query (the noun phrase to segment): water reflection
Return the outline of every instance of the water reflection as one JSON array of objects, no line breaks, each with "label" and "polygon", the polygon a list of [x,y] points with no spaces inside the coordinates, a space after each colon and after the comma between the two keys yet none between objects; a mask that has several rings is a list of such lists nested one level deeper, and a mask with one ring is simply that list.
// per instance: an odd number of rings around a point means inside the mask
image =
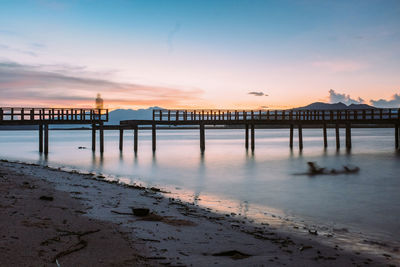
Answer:
[{"label": "water reflection", "polygon": [[[105,152],[102,154],[77,148],[81,146],[91,147],[91,135],[83,131],[68,132],[54,131],[51,135],[51,152],[47,158],[42,154],[37,153],[37,138],[30,132],[0,132],[1,158],[24,160],[47,165],[61,166],[114,175],[153,186],[173,189],[178,188],[192,193],[191,198],[199,204],[205,204],[220,208],[231,206],[234,212],[247,213],[256,206],[261,207],[260,211],[272,208],[280,210],[289,216],[297,217],[320,224],[337,224],[344,225],[389,238],[400,235],[400,223],[398,219],[400,212],[400,179],[396,178],[400,170],[400,151],[393,152],[394,141],[392,129],[356,129],[352,130],[353,140],[353,148],[350,152],[345,149],[336,150],[336,144],[324,149],[321,131],[309,129],[303,131],[304,149],[300,152],[295,142],[292,150],[288,147],[289,135],[288,130],[257,129],[256,151],[246,150],[243,144],[243,130],[207,130],[206,151],[201,154],[198,144],[198,130],[175,131],[171,130],[157,132],[157,153],[152,153],[150,131],[141,131],[138,153],[126,148],[121,154],[118,148],[118,132],[109,131],[105,133]],[[350,164],[361,167],[360,175],[340,175],[309,178],[292,174],[307,171],[306,161],[315,161],[321,166],[331,169]],[[336,139],[334,131],[328,131],[328,144],[335,144]],[[128,147],[133,147],[133,138],[127,138],[124,143]]]}]

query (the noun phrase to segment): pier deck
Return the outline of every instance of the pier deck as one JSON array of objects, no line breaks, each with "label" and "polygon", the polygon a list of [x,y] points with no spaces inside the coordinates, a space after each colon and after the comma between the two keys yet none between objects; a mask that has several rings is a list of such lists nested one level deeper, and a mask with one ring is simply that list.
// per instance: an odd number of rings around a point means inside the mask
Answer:
[{"label": "pier deck", "polygon": [[66,108],[37,108],[15,107],[0,107],[0,125],[37,125],[39,129],[39,152],[42,153],[48,154],[49,125],[64,124],[74,125],[81,124],[79,125],[88,124],[92,125],[92,150],[95,150],[95,144],[96,128],[98,128],[100,132],[100,150],[104,151],[103,132],[103,124],[108,121],[109,114],[107,109],[88,109]]},{"label": "pier deck", "polygon": [[[339,128],[346,128],[346,148],[350,149],[352,145],[351,138],[351,126],[372,125],[377,128],[392,125],[395,129],[395,148],[399,149],[399,139],[400,109],[364,109],[356,110],[352,109],[344,110],[305,110],[295,109],[293,110],[251,110],[247,111],[215,110],[153,110],[153,120],[126,120],[120,122],[120,134],[123,134],[123,128],[130,128],[135,129],[135,152],[137,149],[137,132],[139,126],[148,125],[152,125],[152,150],[156,151],[156,129],[158,125],[179,126],[198,126],[200,133],[200,147],[201,151],[205,151],[205,125],[221,125],[225,126],[234,125],[242,125],[245,130],[245,146],[248,150],[250,137],[251,150],[255,150],[255,128],[262,126],[287,126],[290,130],[290,135],[289,146],[293,149],[293,133],[295,126],[298,130],[299,144],[299,149],[303,150],[303,143],[302,130],[304,126],[310,126],[322,128],[324,143],[324,147],[328,147],[327,138],[327,126],[336,127],[336,147],[340,149],[340,143]],[[120,150],[123,146],[121,136],[120,141]]]}]

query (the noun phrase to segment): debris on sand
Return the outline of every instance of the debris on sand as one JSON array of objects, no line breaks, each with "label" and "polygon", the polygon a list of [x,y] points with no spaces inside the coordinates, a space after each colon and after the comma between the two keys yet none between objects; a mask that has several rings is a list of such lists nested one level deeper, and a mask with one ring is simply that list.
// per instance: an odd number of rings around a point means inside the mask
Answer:
[{"label": "debris on sand", "polygon": [[43,195],[44,196],[40,196],[39,199],[42,200],[48,201],[52,201],[55,199],[51,196],[47,196]]},{"label": "debris on sand", "polygon": [[217,253],[212,254],[212,256],[223,256],[230,257],[230,258],[235,260],[244,259],[249,257],[253,255],[251,255],[235,250],[228,250],[230,251],[225,251]]},{"label": "debris on sand", "polygon": [[134,215],[140,217],[147,216],[149,213],[149,209],[147,208],[132,208],[132,211]]}]

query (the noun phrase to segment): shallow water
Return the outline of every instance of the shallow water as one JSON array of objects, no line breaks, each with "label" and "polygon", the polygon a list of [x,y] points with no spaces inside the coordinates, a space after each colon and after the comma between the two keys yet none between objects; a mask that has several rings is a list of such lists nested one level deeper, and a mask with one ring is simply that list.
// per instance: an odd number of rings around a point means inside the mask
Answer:
[{"label": "shallow water", "polygon": [[[94,155],[91,150],[91,133],[87,131],[50,131],[50,151],[47,160],[38,153],[37,131],[0,131],[0,158],[48,164],[99,173],[109,174],[127,181],[138,181],[146,185],[166,188],[186,199],[219,210],[230,211],[261,220],[271,212],[310,225],[315,225],[341,229],[345,228],[377,240],[391,241],[397,243],[400,236],[400,155],[394,150],[394,129],[352,129],[353,147],[350,153],[344,149],[344,132],[341,132],[342,149],[337,152],[333,128],[328,130],[328,150],[323,150],[322,130],[308,129],[303,130],[304,142],[303,152],[299,154],[296,141],[292,152],[288,147],[289,133],[288,129],[266,130],[256,129],[256,148],[254,154],[244,148],[244,130],[211,130],[206,130],[206,150],[204,154],[200,154],[198,130],[166,130],[157,132],[157,152],[153,154],[151,150],[151,138],[150,131],[139,131],[139,149],[136,157],[133,151],[133,137],[131,131],[125,131],[123,154],[118,151],[118,131],[105,131],[105,154],[101,157],[98,152]],[[360,167],[359,174],[324,175],[318,176],[298,175],[307,171],[307,161],[316,161],[320,166],[339,169],[344,165],[352,165]],[[89,149],[77,149],[80,145]]]}]

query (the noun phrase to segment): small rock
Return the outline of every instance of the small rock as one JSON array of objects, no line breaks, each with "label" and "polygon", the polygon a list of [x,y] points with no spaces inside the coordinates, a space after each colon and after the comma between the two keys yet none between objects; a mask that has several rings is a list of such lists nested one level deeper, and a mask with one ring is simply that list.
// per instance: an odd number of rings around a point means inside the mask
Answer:
[{"label": "small rock", "polygon": [[138,217],[147,216],[149,213],[149,209],[147,208],[132,208],[132,211],[135,216],[140,216]]},{"label": "small rock", "polygon": [[315,235],[319,235],[318,234],[317,230],[311,231],[313,230],[308,230],[309,234]]},{"label": "small rock", "polygon": [[38,199],[48,201],[52,201],[55,199],[51,196],[43,196],[45,195],[39,197],[41,198]]},{"label": "small rock", "polygon": [[302,246],[298,249],[301,251],[303,251],[307,249],[311,249],[313,247],[311,246]]}]

